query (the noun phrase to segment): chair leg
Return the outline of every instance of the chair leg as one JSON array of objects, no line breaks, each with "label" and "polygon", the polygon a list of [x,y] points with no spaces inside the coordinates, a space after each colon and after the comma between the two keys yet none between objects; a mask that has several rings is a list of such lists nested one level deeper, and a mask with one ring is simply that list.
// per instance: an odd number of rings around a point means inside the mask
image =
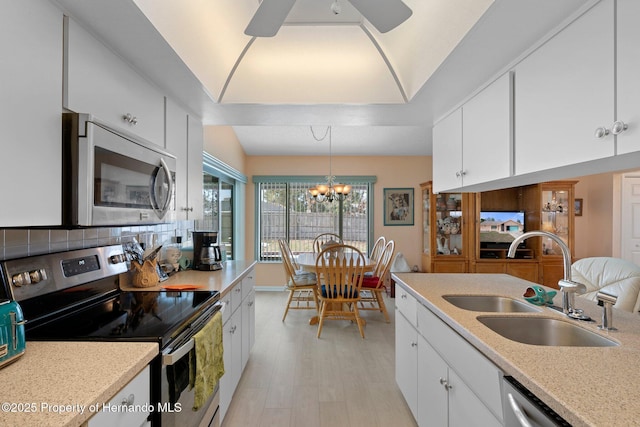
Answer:
[{"label": "chair leg", "polygon": [[293,289],[289,289],[289,295],[284,314],[282,319],[283,323],[287,315],[294,293],[294,291]]},{"label": "chair leg", "polygon": [[384,300],[384,297],[382,293],[385,288],[381,288],[381,289],[376,291],[375,294],[380,310],[383,314],[387,323],[390,323],[390,318],[388,314]]},{"label": "chair leg", "polygon": [[323,302],[321,307],[321,311],[319,315],[319,321],[317,334],[317,338],[320,338],[321,333],[325,316],[326,309],[328,304],[326,302]]},{"label": "chair leg", "polygon": [[357,325],[361,336],[364,340],[365,337],[364,335],[363,324],[363,319],[360,318],[359,309],[358,311],[357,303],[353,305],[353,310],[356,320]]}]

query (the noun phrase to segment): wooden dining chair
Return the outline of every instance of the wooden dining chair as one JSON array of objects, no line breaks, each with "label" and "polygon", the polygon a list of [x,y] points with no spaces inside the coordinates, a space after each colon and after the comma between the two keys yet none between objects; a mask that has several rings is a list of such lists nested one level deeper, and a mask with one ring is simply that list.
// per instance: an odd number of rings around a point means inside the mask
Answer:
[{"label": "wooden dining chair", "polygon": [[313,249],[315,253],[319,253],[323,250],[323,245],[334,242],[337,244],[344,244],[343,239],[338,235],[334,233],[324,233],[317,236],[314,240],[313,245]]},{"label": "wooden dining chair", "polygon": [[390,320],[384,300],[384,293],[386,289],[384,285],[385,278],[389,272],[395,250],[395,244],[393,240],[389,240],[386,244],[380,257],[372,273],[364,275],[359,304],[360,310],[370,310],[382,312],[387,323],[389,324]]},{"label": "wooden dining chair", "polygon": [[316,260],[316,275],[319,279],[317,285],[317,292],[320,303],[320,310],[317,337],[320,337],[325,319],[356,321],[361,337],[364,338],[364,323],[359,314],[358,305],[363,277],[365,261],[364,255],[355,247],[343,244],[336,253],[334,246],[325,249],[320,252]]},{"label": "wooden dining chair", "polygon": [[316,285],[317,281],[316,274],[312,272],[306,272],[299,269],[292,252],[288,244],[285,240],[278,240],[284,269],[286,278],[286,288],[289,292],[289,295],[282,320],[283,323],[290,309],[318,309],[319,303],[316,292]]},{"label": "wooden dining chair", "polygon": [[378,261],[383,252],[383,250],[386,244],[386,240],[384,236],[380,236],[376,241],[374,244],[371,252],[369,258],[372,261]]}]

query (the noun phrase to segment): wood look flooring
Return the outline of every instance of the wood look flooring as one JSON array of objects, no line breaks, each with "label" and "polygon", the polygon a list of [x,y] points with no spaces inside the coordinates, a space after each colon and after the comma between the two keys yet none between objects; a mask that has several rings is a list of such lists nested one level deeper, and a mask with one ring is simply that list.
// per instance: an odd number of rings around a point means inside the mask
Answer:
[{"label": "wood look flooring", "polygon": [[282,292],[257,291],[256,296],[256,340],[247,365],[221,427],[405,427],[417,426],[395,380],[395,344],[394,301],[388,297],[386,301],[392,323],[386,324],[381,313],[373,311],[361,312],[367,323],[365,327],[365,339],[360,338],[357,325],[348,321],[325,321],[320,339],[316,338],[317,325],[311,326],[308,321],[315,312],[311,310],[290,310],[285,321],[281,321],[287,294]]}]

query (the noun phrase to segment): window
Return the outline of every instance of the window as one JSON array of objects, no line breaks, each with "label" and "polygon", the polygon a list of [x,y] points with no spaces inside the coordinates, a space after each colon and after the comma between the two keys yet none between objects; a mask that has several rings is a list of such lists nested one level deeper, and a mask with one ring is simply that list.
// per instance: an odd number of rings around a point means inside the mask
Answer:
[{"label": "window", "polygon": [[346,243],[354,246],[366,253],[370,245],[372,234],[372,196],[375,177],[337,177],[336,181],[352,185],[352,190],[346,200],[320,203],[314,200],[307,191],[312,185],[323,181],[323,177],[253,177],[256,188],[256,207],[257,211],[256,244],[257,259],[261,261],[280,261],[280,256],[277,240],[286,239],[294,252],[312,251],[313,240],[318,234],[330,232],[340,235]]},{"label": "window", "polygon": [[243,222],[239,214],[244,210],[241,205],[242,197],[237,197],[238,187],[242,187],[246,180],[245,176],[204,152],[203,173],[203,199],[204,211],[203,220],[197,224],[200,230],[218,231],[218,242],[221,248],[225,250],[227,259],[238,259],[234,254],[243,254],[245,250],[234,245],[234,241],[239,240],[237,225]]}]

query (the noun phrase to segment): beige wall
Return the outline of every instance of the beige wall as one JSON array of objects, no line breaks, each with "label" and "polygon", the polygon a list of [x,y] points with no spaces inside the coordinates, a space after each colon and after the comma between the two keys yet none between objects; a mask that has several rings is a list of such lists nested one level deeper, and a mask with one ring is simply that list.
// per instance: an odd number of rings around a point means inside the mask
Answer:
[{"label": "beige wall", "polygon": [[583,215],[575,217],[575,244],[574,257],[579,258],[598,256],[613,256],[614,212],[614,173],[607,173],[581,177],[577,178],[578,182],[575,187],[575,198],[583,198]]},{"label": "beige wall", "polygon": [[204,151],[210,154],[230,166],[246,175],[245,168],[246,155],[235,134],[232,127],[228,126],[204,126]]}]

